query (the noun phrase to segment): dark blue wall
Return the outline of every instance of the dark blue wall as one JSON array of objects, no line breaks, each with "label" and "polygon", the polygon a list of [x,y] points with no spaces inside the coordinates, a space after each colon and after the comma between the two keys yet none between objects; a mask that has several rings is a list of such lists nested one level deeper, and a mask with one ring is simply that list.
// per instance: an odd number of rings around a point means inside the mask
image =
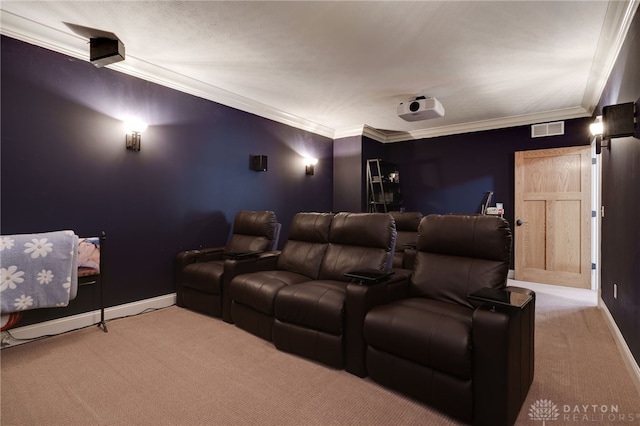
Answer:
[{"label": "dark blue wall", "polygon": [[[602,164],[602,204],[605,208],[605,215],[602,219],[601,236],[601,281],[602,297],[618,326],[636,360],[640,365],[640,188],[640,115],[637,115],[636,137],[613,138],[610,142],[610,149],[604,148],[600,157]],[[598,113],[604,106],[630,102],[637,102],[636,108],[640,108],[640,12],[636,12],[634,19],[601,98]],[[613,298],[613,284],[617,284],[619,297]]]},{"label": "dark blue wall", "polygon": [[405,211],[419,211],[424,214],[477,213],[485,192],[494,191],[492,206],[496,201],[504,203],[505,218],[513,224],[514,204],[514,152],[519,151],[583,145],[588,145],[590,141],[588,126],[590,119],[565,120],[565,135],[531,139],[530,126],[522,126],[486,131],[387,144],[386,148],[385,159],[398,164]]},{"label": "dark blue wall", "polygon": [[364,211],[363,206],[365,195],[362,183],[366,178],[362,166],[362,138],[358,136],[336,139],[334,142],[334,176],[333,203],[335,211]]},{"label": "dark blue wall", "polygon": [[[333,168],[333,148],[331,139],[265,119],[105,68],[98,69],[91,64],[2,36],[1,151],[1,233],[8,234],[72,229],[82,236],[98,235],[103,229],[107,234],[108,283],[105,289],[107,307],[175,292],[172,276],[173,259],[179,250],[224,245],[236,212],[241,209],[274,211],[284,227],[280,240],[285,242],[291,217],[298,211],[332,211]],[[20,325],[96,309],[96,289],[81,289],[79,296],[68,308],[27,312]],[[150,124],[143,134],[141,152],[126,151],[122,121],[126,116],[136,116]],[[268,172],[250,171],[250,155],[268,155]],[[305,154],[319,158],[313,177],[305,175],[302,158]]]}]

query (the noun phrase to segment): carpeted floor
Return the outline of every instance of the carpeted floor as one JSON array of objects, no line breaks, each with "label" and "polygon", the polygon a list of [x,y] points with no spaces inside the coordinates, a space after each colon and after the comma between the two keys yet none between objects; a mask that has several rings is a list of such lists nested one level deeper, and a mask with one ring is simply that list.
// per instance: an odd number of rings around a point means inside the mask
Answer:
[{"label": "carpeted floor", "polygon": [[[96,326],[5,349],[1,353],[1,425],[7,425],[412,425],[453,425],[458,424],[421,404],[385,389],[370,381],[276,350],[273,345],[224,322],[174,306],[134,317],[110,321],[106,335]],[[640,424],[640,398],[599,309],[557,296],[538,293],[536,320],[536,375],[530,392],[516,424],[529,426],[546,425],[620,424]],[[554,418],[532,415],[544,404],[550,405]]]}]

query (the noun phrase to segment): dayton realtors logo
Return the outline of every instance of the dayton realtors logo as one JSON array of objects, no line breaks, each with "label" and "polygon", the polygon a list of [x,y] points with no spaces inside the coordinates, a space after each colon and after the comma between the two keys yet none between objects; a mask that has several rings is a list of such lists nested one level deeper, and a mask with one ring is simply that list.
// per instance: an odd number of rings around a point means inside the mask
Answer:
[{"label": "dayton realtors logo", "polygon": [[533,403],[529,409],[529,418],[533,421],[542,421],[542,425],[546,426],[546,422],[560,420],[564,422],[575,422],[581,424],[589,422],[604,424],[608,424],[614,422],[619,423],[640,421],[640,411],[629,413],[621,412],[618,405],[596,404],[566,404],[559,406],[550,400],[542,399]]},{"label": "dayton realtors logo", "polygon": [[538,400],[533,404],[532,404],[529,410],[529,416],[532,420],[537,421],[542,421],[544,426],[546,421],[555,421],[560,415],[558,408],[551,400]]}]

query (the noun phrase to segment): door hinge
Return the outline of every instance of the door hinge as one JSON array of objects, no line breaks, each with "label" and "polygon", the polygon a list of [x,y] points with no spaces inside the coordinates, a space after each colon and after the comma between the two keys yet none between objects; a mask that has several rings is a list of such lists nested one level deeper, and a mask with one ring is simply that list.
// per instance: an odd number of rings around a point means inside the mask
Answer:
[{"label": "door hinge", "polygon": [[591,265],[591,269],[594,270],[596,270],[596,263],[592,263]]}]

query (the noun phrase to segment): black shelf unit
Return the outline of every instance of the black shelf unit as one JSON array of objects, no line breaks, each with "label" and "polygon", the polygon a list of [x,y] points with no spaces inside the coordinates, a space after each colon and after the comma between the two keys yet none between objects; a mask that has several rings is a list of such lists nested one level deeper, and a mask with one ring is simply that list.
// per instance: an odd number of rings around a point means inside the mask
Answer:
[{"label": "black shelf unit", "polygon": [[402,209],[402,194],[400,188],[400,177],[397,165],[380,159],[367,159],[367,194],[368,212],[382,212],[397,211]]}]

